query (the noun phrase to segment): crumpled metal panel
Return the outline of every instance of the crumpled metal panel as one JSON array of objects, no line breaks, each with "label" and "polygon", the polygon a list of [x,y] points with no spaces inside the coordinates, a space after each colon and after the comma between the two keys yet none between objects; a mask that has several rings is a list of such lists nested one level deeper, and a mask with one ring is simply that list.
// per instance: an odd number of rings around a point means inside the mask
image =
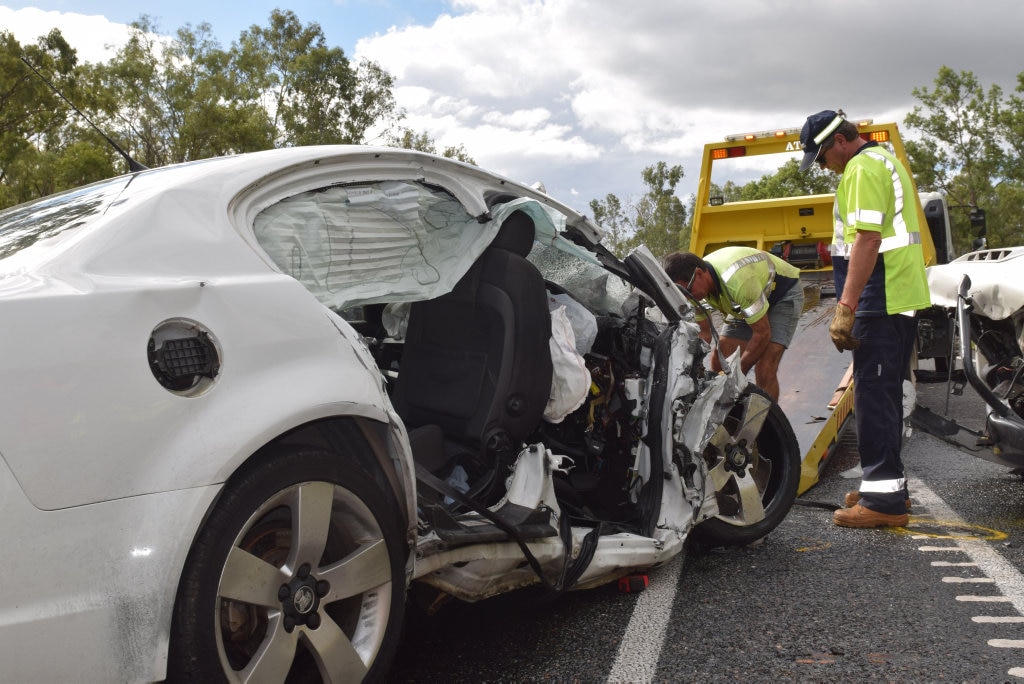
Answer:
[{"label": "crumpled metal panel", "polygon": [[971,280],[970,295],[977,313],[994,320],[1005,319],[1024,307],[1024,278],[1019,274],[1024,265],[1024,246],[1005,249],[995,249],[969,253],[947,264],[932,266],[927,269],[928,280],[933,305],[951,308],[956,307],[958,289],[963,276],[968,275]]}]

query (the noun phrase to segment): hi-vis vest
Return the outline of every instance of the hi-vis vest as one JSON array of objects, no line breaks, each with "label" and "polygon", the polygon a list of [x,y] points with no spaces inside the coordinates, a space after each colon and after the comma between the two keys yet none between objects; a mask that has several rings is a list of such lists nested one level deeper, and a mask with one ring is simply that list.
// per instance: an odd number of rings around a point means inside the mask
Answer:
[{"label": "hi-vis vest", "polygon": [[703,259],[715,269],[718,279],[719,293],[707,295],[706,302],[726,315],[743,320],[749,324],[760,320],[768,311],[770,297],[776,285],[776,277],[799,278],[800,272],[798,268],[771,254],[751,247],[741,246],[732,246],[716,250],[706,255]]},{"label": "hi-vis vest", "polygon": [[913,197],[906,196],[914,190],[908,172],[890,152],[877,145],[864,146],[848,163],[836,193],[834,208],[835,233],[832,251],[834,259],[847,258],[858,230],[880,231],[882,237],[878,261],[858,304],[858,315],[885,315],[912,311],[930,306],[930,298],[923,257],[920,229]]}]

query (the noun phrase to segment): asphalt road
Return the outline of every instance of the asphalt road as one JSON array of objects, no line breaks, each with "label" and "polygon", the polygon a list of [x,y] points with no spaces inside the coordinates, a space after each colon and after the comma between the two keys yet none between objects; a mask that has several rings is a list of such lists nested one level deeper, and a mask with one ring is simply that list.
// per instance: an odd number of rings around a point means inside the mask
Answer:
[{"label": "asphalt road", "polygon": [[[778,529],[753,546],[730,549],[694,549],[652,573],[647,591],[625,595],[612,586],[569,594],[552,603],[540,603],[530,591],[471,605],[454,602],[432,618],[414,613],[408,621],[405,642],[388,680],[393,682],[648,681],[930,681],[991,682],[1024,680],[1024,483],[1006,468],[964,454],[931,436],[914,431],[904,449],[914,508],[906,530],[853,530],[834,527],[830,511],[813,503],[835,504],[859,481],[842,475],[856,464],[855,435],[848,435],[819,484],[806,493]],[[950,397],[948,413],[972,427],[981,426],[981,404],[968,389],[963,397]],[[919,400],[940,413],[946,411],[946,385],[919,386]]]}]

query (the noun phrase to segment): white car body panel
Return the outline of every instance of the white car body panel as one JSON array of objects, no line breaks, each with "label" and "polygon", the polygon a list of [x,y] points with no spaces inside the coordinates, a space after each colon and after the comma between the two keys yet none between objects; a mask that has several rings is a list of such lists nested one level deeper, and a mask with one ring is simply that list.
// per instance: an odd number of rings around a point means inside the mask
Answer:
[{"label": "white car body panel", "polygon": [[0,573],[6,580],[0,612],[0,657],[5,682],[137,682],[162,680],[166,664],[169,621],[178,575],[188,549],[182,535],[197,526],[220,488],[211,486],[122,499],[57,511],[41,511],[26,500],[6,465],[0,462],[0,517],[8,550],[0,561]]},{"label": "white car body panel", "polygon": [[[0,534],[12,551],[0,563],[0,659],[7,680],[154,681],[166,676],[171,620],[180,576],[193,541],[229,478],[263,447],[317,421],[357,419],[379,460],[386,461],[409,551],[407,576],[471,602],[538,582],[515,541],[455,545],[417,527],[417,487],[409,435],[389,396],[388,381],[361,332],[335,312],[353,305],[428,300],[450,291],[492,240],[505,216],[519,210],[534,219],[537,242],[591,265],[605,265],[593,254],[562,236],[570,228],[578,241],[598,244],[600,235],[590,220],[538,191],[457,162],[403,150],[337,146],[282,149],[149,171],[106,182],[100,214],[84,214],[82,229],[67,229],[5,255],[0,241],[0,376],[8,389],[0,409]],[[636,403],[630,424],[660,425],[658,454],[641,438],[627,455],[637,482],[658,493],[659,508],[648,517],[650,536],[620,531],[597,537],[595,554],[572,588],[589,588],[675,557],[696,524],[719,513],[702,453],[747,384],[734,355],[728,372],[696,384],[694,361],[705,353],[692,312],[672,282],[662,279],[653,285],[680,320],[671,324],[665,378],[655,403],[654,364],[647,363],[647,377],[629,377],[627,400]],[[282,220],[281,234],[298,233],[306,222],[275,206],[297,196],[291,207],[327,224],[344,222],[343,210],[321,212],[305,194],[363,181],[414,182],[446,189],[467,213],[432,234],[403,236],[419,250],[398,267],[370,264],[364,281],[318,293],[282,270],[291,242],[258,237],[259,221]],[[158,383],[146,349],[156,329],[168,321],[206,331],[220,358],[217,374],[196,390],[174,391]],[[572,469],[572,459],[538,443],[519,452],[504,501],[530,511],[550,511],[553,528],[564,514],[555,495],[555,473]],[[567,552],[560,537],[550,536],[525,542],[550,578],[558,576]],[[386,242],[374,227],[357,226],[352,241],[371,255]],[[588,543],[589,526],[575,526],[568,533],[573,556]],[[635,257],[645,272],[664,275],[657,261],[643,248]],[[297,249],[319,245],[314,234]],[[693,457],[685,477],[678,464]]]},{"label": "white car body panel", "polygon": [[[295,316],[314,303],[294,280],[280,276],[269,282],[195,282],[145,290],[90,294],[91,309],[83,310],[72,296],[38,302],[30,296],[8,307],[10,328],[0,344],[4,359],[42,358],[59,367],[44,386],[38,386],[39,369],[23,363],[0,364],[4,374],[20,387],[39,387],[38,395],[27,391],[0,414],[3,455],[34,504],[47,510],[154,492],[200,486],[222,481],[240,462],[271,437],[299,424],[326,416],[352,412],[387,421],[387,409],[379,379],[355,357],[352,344],[342,334],[322,310]],[[154,382],[146,361],[145,347],[151,331],[169,312],[204,323],[228,350],[217,387],[199,397],[174,397]],[[40,449],[86,459],[104,459],[108,478],[83,480],[71,473],[41,471],[31,466],[45,455]],[[31,335],[30,321],[42,314],[52,323],[53,335],[42,341]],[[246,396],[248,422],[232,420],[237,395]],[[68,359],[64,350],[70,339],[82,356]],[[109,330],[123,331],[117,337],[91,323],[102,319]],[[286,348],[294,351],[291,359],[282,359],[274,354]],[[233,452],[227,460],[209,457]],[[221,387],[233,387],[226,397]]]},{"label": "white car body panel", "polygon": [[1024,308],[1024,277],[1020,274],[1024,266],[1024,246],[1005,249],[992,249],[968,253],[947,264],[931,266],[927,270],[933,305],[956,309],[957,293],[963,276],[968,275],[971,279],[970,295],[976,310],[983,315],[994,320],[1002,320]]}]

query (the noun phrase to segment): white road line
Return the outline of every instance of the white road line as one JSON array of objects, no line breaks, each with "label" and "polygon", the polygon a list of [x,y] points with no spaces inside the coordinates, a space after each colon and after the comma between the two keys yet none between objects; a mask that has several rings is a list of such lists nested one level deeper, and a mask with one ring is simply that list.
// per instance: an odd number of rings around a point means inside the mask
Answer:
[{"label": "white road line", "polygon": [[664,566],[651,572],[649,587],[640,594],[622,639],[614,664],[608,676],[608,682],[649,682],[653,680],[664,641],[677,590],[685,552],[678,555]]},{"label": "white road line", "polygon": [[942,580],[945,583],[995,583],[994,579],[987,577],[975,577],[971,578],[963,577],[943,577]]},{"label": "white road line", "polygon": [[977,616],[972,617],[972,621],[979,623],[1024,623],[1024,616]]},{"label": "white road line", "polygon": [[[986,576],[992,578],[1000,591],[1013,605],[1017,612],[1024,615],[1024,576],[986,542],[961,541],[959,547],[978,567]],[[963,520],[937,495],[922,481],[916,478],[909,478],[908,487],[914,493],[915,501],[919,501],[937,520],[963,525]]]},{"label": "white road line", "polygon": [[[991,578],[1003,596],[956,596],[957,601],[997,601],[1001,599],[1011,603],[1019,615],[1024,615],[1024,578],[1018,570],[985,542],[977,541],[972,543],[963,543],[961,547],[963,551],[987,577]],[[915,497],[937,520],[961,526],[963,521],[942,499],[928,488],[923,481],[913,478],[908,478],[908,485],[915,493]],[[989,646],[1000,648],[1024,648],[1024,640],[992,639],[987,642]],[[1007,675],[1024,678],[1024,668],[1015,667],[1008,670]]]},{"label": "white road line", "polygon": [[984,596],[962,595],[956,597],[955,600],[963,602],[1011,602],[1011,598],[1004,596]]},{"label": "white road line", "polygon": [[960,562],[938,561],[932,561],[931,565],[935,567],[976,567],[978,563],[972,562]]},{"label": "white road line", "polygon": [[[648,682],[653,680],[665,637],[685,553],[680,553],[666,565],[652,572],[648,588],[640,595],[624,634],[607,682]],[[1000,555],[982,542],[949,546],[923,546],[918,549],[925,552],[964,552],[974,563],[948,563],[939,560],[932,565],[975,565],[987,574],[987,578],[943,578],[950,581],[971,582],[990,580],[1002,591],[1003,596],[957,596],[956,601],[997,602],[1011,602],[1019,613],[1024,614],[1024,577]],[[918,478],[909,478],[908,484],[916,499],[939,520],[960,524],[964,522]],[[1024,641],[1006,640],[990,640],[990,646],[1024,648]],[[1013,668],[1007,674],[1024,677],[1024,668]]]},{"label": "white road line", "polygon": [[1024,648],[1024,640],[994,639],[992,639],[987,642],[989,646],[1000,648]]}]

